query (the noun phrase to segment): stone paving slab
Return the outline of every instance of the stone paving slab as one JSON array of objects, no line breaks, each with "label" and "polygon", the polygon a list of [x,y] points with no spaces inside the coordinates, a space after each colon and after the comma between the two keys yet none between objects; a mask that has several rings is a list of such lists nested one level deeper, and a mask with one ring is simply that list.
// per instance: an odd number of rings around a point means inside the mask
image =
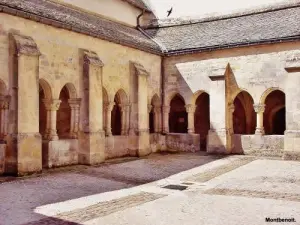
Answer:
[{"label": "stone paving slab", "polygon": [[194,175],[185,179],[185,181],[198,182],[206,182],[221,175],[229,172],[236,169],[253,161],[257,159],[253,157],[247,157],[245,158],[240,158],[236,160],[228,162],[228,163],[207,171]]},{"label": "stone paving slab", "polygon": [[259,191],[243,190],[223,189],[217,188],[213,188],[215,189],[210,189],[203,192],[205,194],[216,195],[235,196],[242,196],[254,198],[259,198],[274,199],[278,200],[295,201],[300,202],[300,195],[295,193],[282,193],[266,191]]}]

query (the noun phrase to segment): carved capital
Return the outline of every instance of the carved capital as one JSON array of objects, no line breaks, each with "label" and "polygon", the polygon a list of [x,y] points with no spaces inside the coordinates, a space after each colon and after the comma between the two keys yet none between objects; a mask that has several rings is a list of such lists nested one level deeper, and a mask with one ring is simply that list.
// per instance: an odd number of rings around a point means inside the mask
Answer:
[{"label": "carved capital", "polygon": [[81,98],[71,98],[73,99],[69,99],[68,102],[71,108],[73,107],[74,108],[79,108],[79,107],[81,103]]},{"label": "carved capital", "polygon": [[148,113],[150,113],[153,107],[151,104],[148,104],[147,108],[148,106]]},{"label": "carved capital", "polygon": [[186,111],[188,113],[194,113],[196,109],[196,106],[191,104],[187,104],[189,105],[185,105]]},{"label": "carved capital", "polygon": [[115,104],[114,102],[109,102],[105,103],[105,109],[107,112],[111,112],[112,111]]},{"label": "carved capital", "polygon": [[256,113],[264,113],[265,108],[265,104],[254,104],[253,106]]},{"label": "carved capital", "polygon": [[55,99],[49,100],[51,99],[43,99],[43,101],[45,105],[46,110],[55,111],[57,111],[59,108],[61,101],[62,100]]}]

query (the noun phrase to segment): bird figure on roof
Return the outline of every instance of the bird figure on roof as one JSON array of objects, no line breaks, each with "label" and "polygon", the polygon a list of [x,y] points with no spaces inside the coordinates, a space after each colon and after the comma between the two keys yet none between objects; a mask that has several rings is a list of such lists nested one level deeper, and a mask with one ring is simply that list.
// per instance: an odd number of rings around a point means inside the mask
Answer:
[{"label": "bird figure on roof", "polygon": [[169,17],[173,10],[173,7],[171,7],[171,9],[167,11],[168,15],[167,13],[167,17]]}]

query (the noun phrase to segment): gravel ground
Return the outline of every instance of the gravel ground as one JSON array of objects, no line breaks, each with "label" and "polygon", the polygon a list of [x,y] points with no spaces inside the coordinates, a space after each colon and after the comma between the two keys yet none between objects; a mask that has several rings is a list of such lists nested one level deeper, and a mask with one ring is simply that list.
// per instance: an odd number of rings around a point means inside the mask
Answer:
[{"label": "gravel ground", "polygon": [[[20,179],[16,179],[12,181],[0,183],[0,197],[1,201],[0,208],[0,225],[10,225],[29,224],[33,225],[46,224],[77,224],[68,222],[55,218],[48,218],[32,211],[37,207],[49,204],[101,193],[130,187],[164,178],[176,173],[202,165],[215,160],[220,157],[214,156],[208,156],[189,153],[191,154],[166,154],[168,155],[155,154],[141,159],[120,163],[106,163],[97,167],[92,167],[78,166],[51,170],[45,172],[40,176],[34,176]],[[8,179],[2,177],[2,181]]]}]

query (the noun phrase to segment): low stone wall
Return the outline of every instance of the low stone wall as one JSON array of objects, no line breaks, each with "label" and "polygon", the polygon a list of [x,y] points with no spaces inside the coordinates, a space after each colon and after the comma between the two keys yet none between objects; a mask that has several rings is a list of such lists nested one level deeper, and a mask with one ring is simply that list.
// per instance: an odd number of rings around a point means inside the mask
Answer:
[{"label": "low stone wall", "polygon": [[[125,136],[111,136],[105,138],[105,159],[117,158],[120,157],[129,156],[130,154],[130,149],[129,151],[130,145],[130,140],[129,140],[131,137],[133,143],[131,144],[134,146],[137,146],[135,142],[136,142],[135,137]],[[135,148],[135,153],[136,151],[136,147]]]},{"label": "low stone wall", "polygon": [[166,144],[166,136],[159,133],[152,133],[154,134],[150,134],[150,147],[152,152],[154,153],[159,151],[163,151],[167,149]]},{"label": "low stone wall", "polygon": [[281,156],[283,155],[284,147],[284,135],[243,135],[235,134],[233,137],[234,145],[233,152],[231,153],[242,154],[256,155],[263,156]]},{"label": "low stone wall", "polygon": [[0,144],[0,174],[3,174],[4,172],[5,160],[6,148],[6,144]]},{"label": "low stone wall", "polygon": [[170,133],[166,135],[166,142],[167,150],[173,151],[188,152],[193,152],[200,151],[200,135],[198,134],[184,134],[174,133]]},{"label": "low stone wall", "polygon": [[64,140],[48,141],[43,141],[43,152],[42,157],[43,163],[43,167],[47,167],[47,168],[63,166],[70,165],[78,164],[78,140],[74,139],[68,139]]}]

